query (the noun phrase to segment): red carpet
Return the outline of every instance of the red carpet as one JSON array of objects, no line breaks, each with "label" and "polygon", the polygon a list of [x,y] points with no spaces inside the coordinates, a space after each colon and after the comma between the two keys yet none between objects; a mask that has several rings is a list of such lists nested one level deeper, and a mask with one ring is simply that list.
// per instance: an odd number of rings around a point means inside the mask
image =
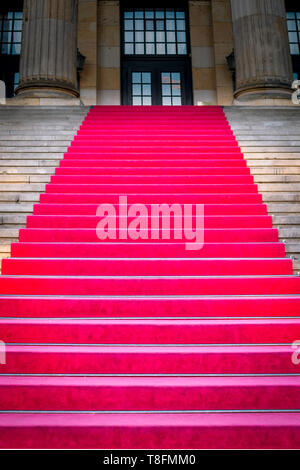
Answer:
[{"label": "red carpet", "polygon": [[[292,260],[285,258],[285,250],[260,195],[222,109],[218,107],[107,107],[92,108],[34,210],[34,215],[28,217],[26,229],[20,230],[20,242],[12,245],[12,258],[3,260],[0,282],[0,340],[5,343],[6,363],[0,365],[0,448],[191,448],[300,448],[300,278],[293,275]],[[172,225],[169,238],[162,224],[153,239],[146,213],[151,214],[153,204],[177,204],[180,210],[192,205],[204,205],[204,244],[201,250],[186,249],[187,238],[178,239]],[[96,229],[101,219],[98,210],[100,203],[116,209],[117,237],[102,242]],[[126,238],[127,226],[134,223],[138,214],[126,213],[124,202],[119,207],[119,196],[127,196],[128,207],[139,203],[141,230],[137,239]],[[201,218],[194,212],[190,220],[195,225]],[[173,225],[181,219],[178,214],[172,220]]]}]

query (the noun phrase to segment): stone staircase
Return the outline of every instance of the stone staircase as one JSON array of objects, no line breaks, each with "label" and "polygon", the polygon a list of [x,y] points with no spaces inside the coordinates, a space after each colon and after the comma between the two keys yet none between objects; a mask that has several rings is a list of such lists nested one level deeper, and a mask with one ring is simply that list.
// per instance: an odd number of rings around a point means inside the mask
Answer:
[{"label": "stone staircase", "polygon": [[295,274],[300,272],[300,106],[282,108],[266,107],[258,108],[246,106],[248,107],[225,107],[224,110],[247,161],[264,201],[268,206],[268,213],[273,216],[273,225],[279,229],[279,237],[286,242],[286,255],[293,257]]},{"label": "stone staircase", "polygon": [[18,239],[18,230],[26,225],[26,216],[32,213],[33,204],[39,200],[39,196],[44,189],[55,169],[88,111],[89,107],[32,107],[0,106],[0,252],[0,259],[10,255],[10,244]]}]

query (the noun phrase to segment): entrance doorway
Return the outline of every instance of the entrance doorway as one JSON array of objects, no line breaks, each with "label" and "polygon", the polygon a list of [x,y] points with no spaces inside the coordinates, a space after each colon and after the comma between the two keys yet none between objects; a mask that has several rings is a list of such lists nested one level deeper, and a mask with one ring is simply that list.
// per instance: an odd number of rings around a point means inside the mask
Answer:
[{"label": "entrance doorway", "polygon": [[188,16],[187,3],[179,2],[181,6],[150,7],[146,8],[125,6],[121,9],[122,21],[122,104],[129,105],[161,105],[176,106],[192,104],[192,88]]}]

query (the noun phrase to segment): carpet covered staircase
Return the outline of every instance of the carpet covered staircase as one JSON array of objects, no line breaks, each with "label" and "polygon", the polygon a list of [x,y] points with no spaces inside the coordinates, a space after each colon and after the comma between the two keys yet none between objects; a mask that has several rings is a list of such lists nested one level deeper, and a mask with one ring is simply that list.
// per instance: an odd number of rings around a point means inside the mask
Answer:
[{"label": "carpet covered staircase", "polygon": [[[12,244],[12,258],[3,260],[0,282],[0,338],[2,346],[0,369],[0,447],[11,448],[294,448],[300,447],[300,352],[295,341],[300,340],[300,278],[293,275],[292,260],[285,258],[285,250],[259,193],[222,109],[218,107],[101,107],[92,108],[31,215],[27,219],[27,227],[20,230],[19,243]],[[143,228],[139,240],[119,238],[101,242],[96,231],[100,219],[97,209],[100,204],[111,204],[120,211],[119,196],[127,196],[128,206],[141,203],[145,212],[154,204],[204,204],[204,247],[200,250],[186,250],[186,240],[172,237],[155,239]],[[125,218],[118,217],[118,225],[124,228]]]}]

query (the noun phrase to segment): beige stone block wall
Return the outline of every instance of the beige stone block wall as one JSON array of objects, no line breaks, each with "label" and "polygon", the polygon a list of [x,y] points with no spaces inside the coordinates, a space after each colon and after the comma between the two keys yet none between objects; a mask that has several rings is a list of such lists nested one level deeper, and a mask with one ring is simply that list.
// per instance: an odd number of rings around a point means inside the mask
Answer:
[{"label": "beige stone block wall", "polygon": [[213,28],[211,10],[211,1],[189,1],[190,34],[191,42],[191,53],[193,82],[194,104],[217,104],[216,82],[215,69],[214,45]]},{"label": "beige stone block wall", "polygon": [[121,103],[120,88],[121,87],[120,80],[120,1],[100,1],[98,4],[98,41],[97,54],[98,64],[97,73],[98,77],[97,82],[97,104],[104,105],[118,105]]},{"label": "beige stone block wall", "polygon": [[93,105],[97,103],[97,24],[98,0],[79,0],[78,11],[78,49],[86,58],[84,68],[80,75],[80,98],[84,105]]},{"label": "beige stone block wall", "polygon": [[213,32],[214,52],[216,79],[217,103],[220,105],[231,105],[233,101],[233,84],[232,75],[228,68],[226,58],[233,50],[232,18],[231,13],[230,0],[211,0],[212,22]]}]

